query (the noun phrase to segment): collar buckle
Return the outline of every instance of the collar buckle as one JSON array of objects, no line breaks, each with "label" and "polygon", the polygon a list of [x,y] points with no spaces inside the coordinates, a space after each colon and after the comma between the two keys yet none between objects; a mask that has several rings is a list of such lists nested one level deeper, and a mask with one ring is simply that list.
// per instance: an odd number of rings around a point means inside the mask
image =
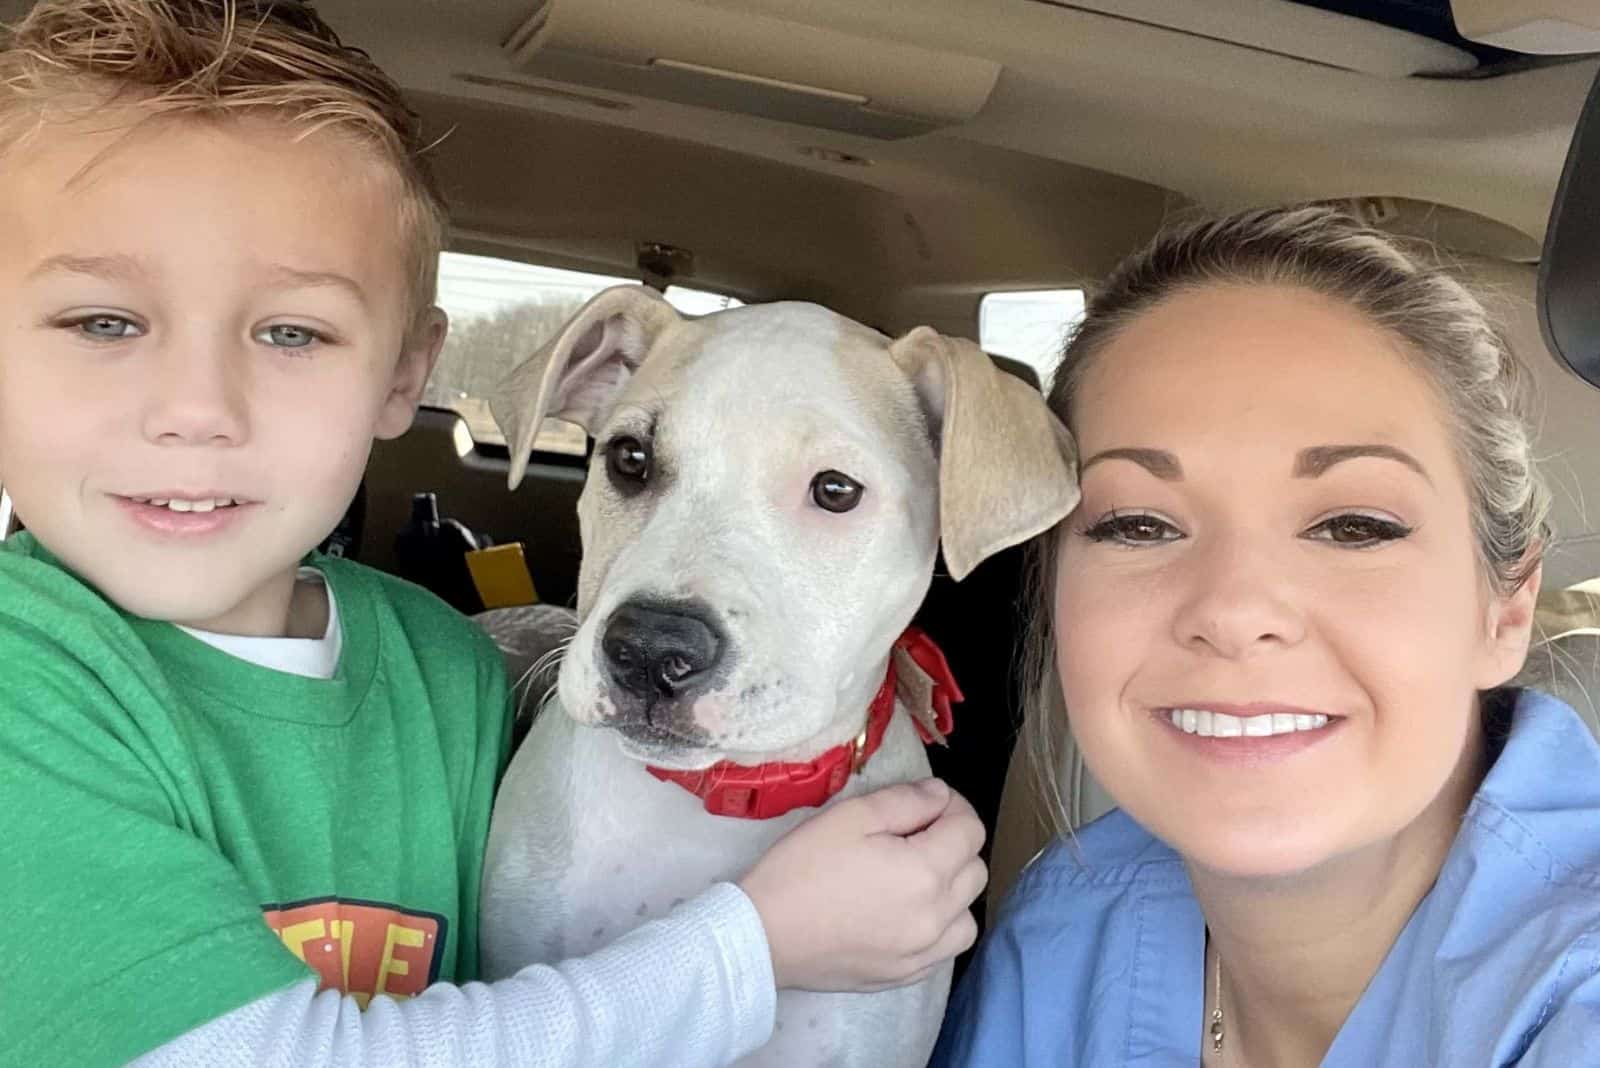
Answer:
[{"label": "collar buckle", "polygon": [[869,758],[868,747],[870,724],[870,717],[869,724],[864,726],[855,738],[852,744],[852,757],[851,764],[852,774],[859,774]]}]

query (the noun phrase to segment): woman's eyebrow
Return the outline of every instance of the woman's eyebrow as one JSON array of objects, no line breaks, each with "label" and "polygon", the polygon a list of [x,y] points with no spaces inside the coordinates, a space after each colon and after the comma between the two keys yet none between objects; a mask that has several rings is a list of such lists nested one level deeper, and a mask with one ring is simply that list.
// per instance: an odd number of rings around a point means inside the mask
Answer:
[{"label": "woman's eyebrow", "polygon": [[1156,477],[1166,481],[1177,481],[1183,478],[1182,467],[1176,455],[1168,451],[1149,448],[1123,447],[1105,450],[1084,461],[1080,466],[1080,475],[1099,462],[1114,459],[1128,460],[1143,467]]},{"label": "woman's eyebrow", "polygon": [[1294,478],[1317,478],[1338,463],[1357,458],[1372,457],[1392,460],[1410,468],[1432,485],[1432,481],[1423,465],[1412,454],[1393,446],[1378,444],[1353,444],[1349,445],[1328,445],[1312,447],[1301,450],[1297,455],[1293,470]]},{"label": "woman's eyebrow", "polygon": [[[1297,454],[1293,471],[1294,477],[1317,478],[1339,462],[1365,457],[1389,459],[1409,467],[1431,484],[1431,478],[1421,462],[1405,450],[1382,444],[1318,445],[1304,449]],[[1116,459],[1128,460],[1143,467],[1156,477],[1166,481],[1178,481],[1184,478],[1181,463],[1173,453],[1155,448],[1121,447],[1102,451],[1084,461],[1080,467],[1080,474],[1101,461]]]}]

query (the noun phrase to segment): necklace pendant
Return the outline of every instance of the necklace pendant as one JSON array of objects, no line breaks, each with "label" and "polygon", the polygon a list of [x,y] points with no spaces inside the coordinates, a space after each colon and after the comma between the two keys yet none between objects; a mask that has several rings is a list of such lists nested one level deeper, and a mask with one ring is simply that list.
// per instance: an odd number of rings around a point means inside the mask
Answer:
[{"label": "necklace pendant", "polygon": [[1223,1017],[1221,1009],[1215,1009],[1212,1014],[1209,1026],[1209,1033],[1211,1040],[1213,1052],[1220,1052],[1223,1047],[1224,1038]]}]

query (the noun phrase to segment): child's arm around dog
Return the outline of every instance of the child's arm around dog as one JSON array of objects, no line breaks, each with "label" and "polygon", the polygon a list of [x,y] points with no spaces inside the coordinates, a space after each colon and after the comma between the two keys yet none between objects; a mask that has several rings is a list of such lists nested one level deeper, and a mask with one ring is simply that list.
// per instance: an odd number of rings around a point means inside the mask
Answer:
[{"label": "child's arm around dog", "polygon": [[[934,965],[971,945],[975,934],[964,891],[947,877],[951,865],[971,866],[963,844],[982,832],[967,803],[934,779],[923,784],[896,786],[840,805],[791,833],[744,881],[766,883],[768,894],[720,885],[593,955],[548,966],[534,966],[496,984],[435,985],[410,1002],[375,999],[364,1012],[350,995],[316,991],[309,981],[252,1003],[140,1059],[140,1067],[226,1062],[270,1048],[281,1050],[286,1064],[363,1064],[588,1066],[723,1065],[765,1044],[771,1032],[774,985],[825,990],[876,990],[918,980]],[[943,845],[907,843],[899,830],[920,827],[931,813],[936,821],[921,836],[950,839]],[[853,894],[864,885],[878,888],[867,908]],[[774,939],[769,955],[762,924],[771,924]],[[825,873],[813,862],[817,856],[833,857]]]}]

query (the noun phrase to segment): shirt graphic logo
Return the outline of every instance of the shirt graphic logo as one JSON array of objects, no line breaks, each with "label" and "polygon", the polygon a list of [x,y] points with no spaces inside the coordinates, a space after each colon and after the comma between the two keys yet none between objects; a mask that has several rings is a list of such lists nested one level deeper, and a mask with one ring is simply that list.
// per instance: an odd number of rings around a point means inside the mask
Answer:
[{"label": "shirt graphic logo", "polygon": [[265,920],[289,950],[317,972],[321,980],[319,990],[335,989],[355,997],[363,1011],[372,997],[381,993],[396,998],[413,997],[437,979],[447,928],[446,917],[433,913],[409,911],[390,904],[329,897],[263,907]]}]

